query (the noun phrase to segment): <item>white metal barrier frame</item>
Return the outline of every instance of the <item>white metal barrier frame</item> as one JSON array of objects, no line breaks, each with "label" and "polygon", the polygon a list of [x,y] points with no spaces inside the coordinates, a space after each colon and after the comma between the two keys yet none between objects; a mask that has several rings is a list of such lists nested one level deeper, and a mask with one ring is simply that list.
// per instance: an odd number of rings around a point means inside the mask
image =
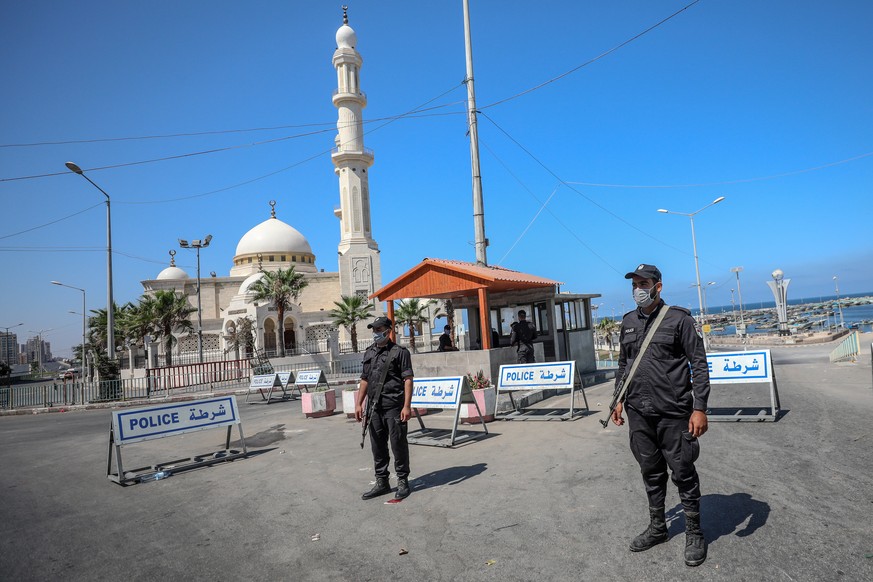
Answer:
[{"label": "white metal barrier frame", "polygon": [[[497,386],[497,401],[494,414],[496,419],[507,420],[574,420],[590,412],[581,376],[578,371],[574,360],[557,362],[501,365]],[[512,394],[515,391],[534,389],[570,390],[570,409],[560,408],[519,409]],[[499,396],[501,391],[508,393],[513,410],[507,413],[498,414]],[[584,411],[575,409],[575,386],[578,381],[585,405]]]},{"label": "white metal barrier frame", "polygon": [[[277,372],[275,373],[257,375],[253,376],[246,394],[245,402],[249,404],[262,403],[269,404],[275,402],[287,401],[294,396],[292,391],[296,388],[300,396],[300,389],[296,387],[293,372]],[[249,396],[256,391],[261,397],[261,402],[249,402]],[[273,396],[274,389],[280,389],[281,393]],[[267,394],[264,394],[264,390],[267,390]]]},{"label": "white metal barrier frame", "polygon": [[298,371],[296,375],[296,379],[294,383],[295,387],[302,396],[301,387],[308,392],[310,387],[317,391],[320,386],[323,385],[330,389],[330,384],[327,380],[322,369],[314,369],[312,370],[308,370]]},{"label": "white metal barrier frame", "polygon": [[[427,378],[414,378],[411,406],[421,428],[407,433],[407,440],[411,444],[452,448],[457,444],[475,440],[488,435],[488,429],[483,419],[483,411],[481,411],[465,376],[455,376],[451,377]],[[451,430],[427,428],[416,408],[435,409],[454,409],[455,411]],[[458,430],[461,403],[471,403],[475,405],[484,432],[464,430]]]},{"label": "white metal barrier frame", "polygon": [[769,385],[770,407],[732,407],[709,408],[706,412],[709,421],[777,421],[781,408],[770,350],[764,349],[755,351],[706,353],[711,385],[752,384],[765,384]]},{"label": "white metal barrier frame", "polygon": [[[124,485],[152,478],[159,472],[170,473],[232,460],[248,455],[235,396],[226,396],[117,411],[113,411],[110,431],[107,476],[113,482]],[[224,450],[205,455],[186,458],[125,471],[123,467],[122,447],[130,444],[227,426],[227,432]],[[242,452],[230,450],[231,431],[234,424],[238,426]],[[112,472],[113,455],[117,472]]]}]

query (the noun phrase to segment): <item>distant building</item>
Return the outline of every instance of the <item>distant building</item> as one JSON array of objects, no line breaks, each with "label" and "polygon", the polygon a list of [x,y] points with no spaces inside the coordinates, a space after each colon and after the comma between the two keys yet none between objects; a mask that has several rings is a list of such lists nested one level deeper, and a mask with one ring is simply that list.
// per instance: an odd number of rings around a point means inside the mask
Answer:
[{"label": "distant building", "polygon": [[4,332],[0,334],[0,360],[10,365],[14,365],[18,363],[19,346],[18,345],[17,334],[10,332],[8,333]]},{"label": "distant building", "polygon": [[37,337],[29,338],[24,345],[25,363],[40,362],[47,362],[52,360],[52,356],[50,346],[50,342],[42,341]]}]

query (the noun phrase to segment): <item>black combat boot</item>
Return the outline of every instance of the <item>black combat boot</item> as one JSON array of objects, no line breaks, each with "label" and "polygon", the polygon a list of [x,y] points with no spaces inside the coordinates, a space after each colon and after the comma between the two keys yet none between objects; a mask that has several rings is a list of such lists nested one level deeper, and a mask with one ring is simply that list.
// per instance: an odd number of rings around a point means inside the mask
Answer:
[{"label": "black combat boot", "polygon": [[398,478],[398,483],[397,490],[395,494],[395,499],[403,499],[409,496],[411,491],[410,490],[408,482],[408,478],[404,477]]},{"label": "black combat boot", "polygon": [[386,477],[377,477],[375,484],[371,490],[362,494],[362,499],[366,500],[389,493],[391,490],[388,478]]},{"label": "black combat boot", "polygon": [[700,516],[699,512],[691,512],[685,511],[686,527],[685,565],[689,566],[696,566],[700,565],[706,560],[707,554],[707,546],[700,524]]},{"label": "black combat boot", "polygon": [[665,516],[665,510],[663,507],[657,508],[649,507],[650,519],[650,523],[646,530],[636,537],[629,546],[629,550],[633,552],[638,552],[647,550],[655,546],[668,540],[668,534]]}]

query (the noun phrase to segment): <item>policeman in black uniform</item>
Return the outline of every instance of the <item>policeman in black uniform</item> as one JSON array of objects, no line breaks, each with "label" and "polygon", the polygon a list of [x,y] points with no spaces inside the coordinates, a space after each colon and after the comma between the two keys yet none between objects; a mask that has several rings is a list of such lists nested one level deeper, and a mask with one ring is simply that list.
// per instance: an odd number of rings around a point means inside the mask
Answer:
[{"label": "policeman in black uniform", "polygon": [[517,314],[519,320],[511,325],[510,346],[517,346],[517,363],[534,363],[533,339],[537,336],[537,331],[533,323],[526,320],[526,314],[525,310],[519,310]]},{"label": "policeman in black uniform", "polygon": [[378,384],[382,376],[384,368],[388,366],[387,374],[370,418],[368,418],[371,447],[374,459],[376,483],[372,489],[362,495],[362,499],[370,499],[390,492],[389,475],[390,457],[388,447],[389,441],[394,457],[394,462],[398,483],[395,498],[402,499],[410,494],[408,479],[409,471],[409,450],[407,438],[407,422],[411,416],[411,403],[413,383],[413,372],[409,350],[392,342],[388,335],[393,323],[386,317],[377,317],[368,327],[374,331],[374,343],[364,353],[360,387],[356,396],[355,417],[359,423],[364,417],[363,403],[366,396],[373,403],[379,389]]},{"label": "policeman in black uniform", "polygon": [[[647,550],[668,539],[665,517],[665,498],[669,467],[672,480],[678,489],[686,520],[685,564],[696,567],[706,560],[707,549],[700,523],[700,485],[694,462],[700,453],[697,438],[706,432],[708,426],[705,412],[710,389],[708,367],[702,337],[690,312],[684,308],[671,306],[654,335],[627,389],[624,405],[619,403],[612,416],[613,423],[620,426],[624,424],[622,412],[627,411],[630,436],[630,448],[640,467],[649,503],[650,523],[646,530],[632,541],[629,549],[634,552]],[[619,364],[616,385],[638,356],[646,334],[665,303],[660,297],[662,286],[660,271],[654,265],[640,264],[634,271],[626,274],[625,278],[632,279],[633,296],[638,308],[624,315],[621,328]]]},{"label": "policeman in black uniform", "polygon": [[452,345],[451,331],[451,327],[449,325],[445,325],[443,334],[439,337],[439,346],[437,351],[441,352],[452,351],[458,351],[458,349]]}]

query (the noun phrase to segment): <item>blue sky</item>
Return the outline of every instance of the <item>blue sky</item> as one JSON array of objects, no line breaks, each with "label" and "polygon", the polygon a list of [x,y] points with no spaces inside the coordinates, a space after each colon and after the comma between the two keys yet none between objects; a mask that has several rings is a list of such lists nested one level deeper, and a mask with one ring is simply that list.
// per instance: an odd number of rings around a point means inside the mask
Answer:
[{"label": "blue sky", "polygon": [[[473,41],[489,263],[561,280],[565,291],[602,294],[600,316],[630,306],[630,288],[622,275],[642,261],[661,267],[668,303],[698,306],[689,219],[655,212],[659,207],[690,214],[722,195],[726,200],[695,217],[700,267],[710,306],[728,304],[735,279],[729,268],[739,265],[745,303],[772,299],[765,282],[778,266],[792,279],[788,297],[832,295],[837,274],[842,293],[873,291],[873,248],[870,238],[873,131],[872,4],[861,0],[839,2],[702,0],[639,38],[586,66],[577,68],[689,5],[690,1],[617,0],[609,2],[471,0]],[[277,215],[308,237],[320,268],[336,270],[338,190],[328,152],[333,145],[336,111],[330,99],[337,82],[331,62],[342,2],[157,2],[141,4],[86,0],[74,4],[45,1],[6,3],[0,25],[3,106],[0,110],[0,253],[5,273],[0,291],[0,326],[25,323],[15,331],[44,330],[56,353],[67,354],[81,333],[80,293],[48,284],[53,279],[88,290],[88,310],[105,306],[105,209],[101,193],[63,167],[68,159],[91,169],[169,157],[178,158],[89,172],[89,176],[112,196],[115,300],[131,302],[165,265],[179,238],[215,237],[202,256],[202,273],[228,274],[239,237],[269,215],[269,199],[278,200]],[[430,256],[474,261],[470,157],[465,118],[462,0],[427,3],[346,1],[364,61],[360,79],[367,96],[365,145],[377,154],[370,176],[374,235],[382,251],[383,284]],[[176,262],[194,275],[194,253],[180,250]],[[572,73],[512,100],[502,101],[574,69]],[[425,104],[438,109],[390,121]],[[211,134],[82,142],[206,132]]]}]

